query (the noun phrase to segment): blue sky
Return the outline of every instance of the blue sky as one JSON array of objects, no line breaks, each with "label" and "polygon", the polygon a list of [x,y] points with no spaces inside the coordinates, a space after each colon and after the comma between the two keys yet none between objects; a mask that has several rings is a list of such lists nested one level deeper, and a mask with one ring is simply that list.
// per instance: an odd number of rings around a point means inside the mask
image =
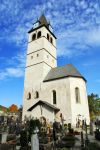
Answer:
[{"label": "blue sky", "polygon": [[93,93],[100,95],[100,1],[98,0],[57,0],[15,0],[0,0],[0,104],[2,105],[9,106],[13,103],[18,105],[22,104],[24,84],[24,73],[27,44],[28,35],[27,32],[32,26],[32,23],[36,21],[43,11],[44,11],[47,18],[51,23],[54,29],[54,32],[57,37],[57,44],[58,66],[64,65],[70,63],[74,64],[77,68],[84,76],[87,80],[87,88],[88,94]]}]

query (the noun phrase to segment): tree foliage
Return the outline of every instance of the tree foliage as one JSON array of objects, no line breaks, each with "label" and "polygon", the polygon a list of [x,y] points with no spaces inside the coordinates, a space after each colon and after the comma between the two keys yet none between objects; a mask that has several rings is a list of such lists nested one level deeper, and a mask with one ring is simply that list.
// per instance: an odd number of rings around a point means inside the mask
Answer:
[{"label": "tree foliage", "polygon": [[9,107],[9,111],[12,112],[18,112],[18,108],[17,105],[13,104]]},{"label": "tree foliage", "polygon": [[22,112],[23,108],[23,106],[21,104],[20,107],[18,109],[19,112]]},{"label": "tree foliage", "polygon": [[94,119],[96,115],[99,115],[100,113],[100,100],[97,94],[90,93],[92,94],[88,95],[88,96],[89,110],[91,119]]}]

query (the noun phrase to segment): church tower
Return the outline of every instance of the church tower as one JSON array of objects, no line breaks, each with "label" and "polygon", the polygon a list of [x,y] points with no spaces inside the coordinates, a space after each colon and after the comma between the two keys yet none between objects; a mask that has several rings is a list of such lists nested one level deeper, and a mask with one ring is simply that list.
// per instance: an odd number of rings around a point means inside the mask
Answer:
[{"label": "church tower", "polygon": [[39,82],[43,81],[44,78],[47,74],[50,69],[56,67],[57,64],[56,59],[56,38],[54,34],[53,33],[52,27],[51,27],[50,23],[48,23],[44,15],[43,15],[33,24],[33,28],[28,32],[29,34],[28,47],[27,52],[26,69],[25,78],[25,82],[31,83],[32,80],[34,82],[35,80]]},{"label": "church tower", "polygon": [[[31,93],[37,90],[37,91],[41,88],[41,84],[43,81],[48,72],[53,68],[54,68],[57,66],[56,49],[56,37],[53,32],[53,28],[52,27],[43,14],[33,25],[32,29],[28,32],[29,35],[27,52],[26,61],[25,75],[24,88],[24,107],[25,111],[23,112],[27,111],[28,108],[26,108],[27,106],[28,105],[28,107],[32,105],[32,103],[29,104],[25,104],[29,102],[27,102],[27,98],[29,98],[30,94],[32,97],[32,94],[29,93]],[[33,97],[34,99],[34,96]]]}]

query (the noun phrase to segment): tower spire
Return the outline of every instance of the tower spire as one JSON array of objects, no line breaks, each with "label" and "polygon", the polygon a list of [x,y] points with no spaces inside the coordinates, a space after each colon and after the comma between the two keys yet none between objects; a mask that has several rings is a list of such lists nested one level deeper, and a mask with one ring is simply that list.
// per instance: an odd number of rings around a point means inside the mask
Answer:
[{"label": "tower spire", "polygon": [[48,22],[44,14],[42,14],[39,19],[40,25],[46,25],[48,28]]}]

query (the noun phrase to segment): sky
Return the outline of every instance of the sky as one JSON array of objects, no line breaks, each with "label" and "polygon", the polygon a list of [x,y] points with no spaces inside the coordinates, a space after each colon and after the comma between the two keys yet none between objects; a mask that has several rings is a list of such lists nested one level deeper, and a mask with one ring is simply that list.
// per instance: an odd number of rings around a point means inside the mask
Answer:
[{"label": "sky", "polygon": [[28,36],[28,32],[32,27],[34,22],[40,17],[43,11],[48,21],[50,21],[52,25],[54,30],[54,34],[56,35],[57,39],[57,56],[58,66],[60,66],[71,63],[75,66],[86,79],[87,81],[87,94],[94,93],[100,95],[100,0],[41,0],[0,0],[0,104],[8,107],[12,104],[16,104],[19,106],[22,104],[23,100],[24,80],[24,76],[26,55]]}]

